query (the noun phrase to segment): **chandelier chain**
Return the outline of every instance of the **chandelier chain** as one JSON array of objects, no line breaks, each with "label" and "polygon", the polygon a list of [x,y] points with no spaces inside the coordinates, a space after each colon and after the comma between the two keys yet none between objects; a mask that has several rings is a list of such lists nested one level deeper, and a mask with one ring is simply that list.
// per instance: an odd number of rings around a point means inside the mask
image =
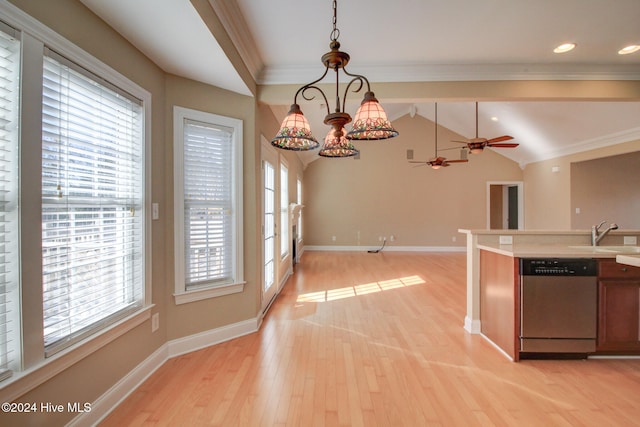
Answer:
[{"label": "chandelier chain", "polygon": [[339,37],[340,33],[339,29],[337,27],[337,0],[333,0],[333,19],[332,21],[333,25],[333,29],[331,33],[330,37],[332,41],[336,41]]}]

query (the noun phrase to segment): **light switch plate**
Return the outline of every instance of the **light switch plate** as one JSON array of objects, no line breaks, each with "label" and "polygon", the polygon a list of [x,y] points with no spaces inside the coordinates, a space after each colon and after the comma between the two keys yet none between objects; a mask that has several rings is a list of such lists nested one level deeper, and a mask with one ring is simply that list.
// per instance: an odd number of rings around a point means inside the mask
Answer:
[{"label": "light switch plate", "polygon": [[513,236],[499,236],[499,242],[500,244],[509,245],[513,244]]},{"label": "light switch plate", "polygon": [[159,313],[154,313],[152,316],[152,332],[154,332],[158,330],[159,328]]}]

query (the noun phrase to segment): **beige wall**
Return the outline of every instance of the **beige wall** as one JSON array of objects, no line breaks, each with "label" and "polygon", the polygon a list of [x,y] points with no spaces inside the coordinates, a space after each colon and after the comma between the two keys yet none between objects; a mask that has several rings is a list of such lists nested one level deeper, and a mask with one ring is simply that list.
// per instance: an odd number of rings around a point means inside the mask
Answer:
[{"label": "beige wall", "polygon": [[571,207],[572,229],[589,229],[593,224],[597,224],[603,220],[614,222],[622,229],[640,229],[640,150],[636,152],[604,157],[598,159],[576,162],[571,164]]},{"label": "beige wall", "polygon": [[[459,228],[486,228],[487,181],[522,181],[522,171],[516,163],[489,149],[479,155],[469,155],[469,162],[435,170],[427,166],[410,165],[406,158],[406,149],[413,149],[415,160],[427,160],[434,157],[434,123],[420,116],[411,117],[407,114],[393,123],[401,136],[385,141],[364,141],[355,143],[361,151],[360,159],[329,159],[321,158],[311,163],[305,172],[305,206],[304,213],[307,226],[304,230],[306,246],[357,246],[374,247],[380,244],[378,237],[387,237],[387,245],[400,246],[464,246],[465,242],[458,232]],[[439,125],[438,142],[440,148],[461,146],[449,141],[462,137]],[[439,153],[451,159],[459,158],[458,149]],[[389,239],[391,235],[396,236],[393,243]]]},{"label": "beige wall", "polygon": [[[638,140],[566,156],[529,164],[524,168],[525,196],[525,228],[541,230],[555,230],[572,229],[571,184],[571,163],[638,151],[640,150],[640,140]],[[629,173],[639,174],[637,166],[634,171],[630,169]],[[615,187],[615,182],[610,181],[611,189]],[[612,191],[614,198],[618,197],[618,193]],[[595,212],[593,217],[600,217],[599,213]],[[626,201],[619,199],[619,201],[623,206]],[[554,173],[552,168],[558,167],[558,171]]]}]

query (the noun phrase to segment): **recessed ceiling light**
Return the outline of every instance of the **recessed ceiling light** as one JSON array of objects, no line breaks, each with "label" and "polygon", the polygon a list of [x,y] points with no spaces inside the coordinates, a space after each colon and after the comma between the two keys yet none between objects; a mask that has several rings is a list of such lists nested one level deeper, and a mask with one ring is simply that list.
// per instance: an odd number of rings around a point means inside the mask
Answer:
[{"label": "recessed ceiling light", "polygon": [[572,50],[576,47],[576,43],[565,43],[561,45],[560,45],[553,50],[554,53],[564,53],[568,52]]},{"label": "recessed ceiling light", "polygon": [[631,45],[627,46],[618,51],[618,54],[623,55],[634,53],[640,50],[640,45]]},{"label": "recessed ceiling light", "polygon": [[499,121],[498,117],[494,116],[492,118],[491,116],[491,121],[497,122]]}]

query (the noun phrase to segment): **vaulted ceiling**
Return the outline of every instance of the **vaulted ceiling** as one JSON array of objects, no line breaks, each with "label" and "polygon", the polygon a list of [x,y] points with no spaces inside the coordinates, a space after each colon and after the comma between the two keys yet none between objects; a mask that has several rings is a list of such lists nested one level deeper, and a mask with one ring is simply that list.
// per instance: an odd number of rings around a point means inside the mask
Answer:
[{"label": "vaulted ceiling", "polygon": [[[339,0],[337,21],[342,49],[351,55],[350,72],[366,75],[375,91],[377,82],[384,82],[555,81],[640,80],[640,52],[619,56],[618,51],[627,45],[640,44],[640,0],[562,0],[515,1],[511,0]],[[240,73],[226,54],[225,43],[233,42],[252,80],[259,85],[302,85],[318,78],[324,71],[319,57],[327,51],[332,27],[332,0],[109,0],[80,0],[166,71],[246,95],[255,95],[255,87]],[[482,99],[479,108],[479,134],[488,138],[505,134],[513,135],[520,148],[496,150],[522,165],[537,160],[640,138],[640,97],[636,99],[539,101]],[[468,139],[475,136],[474,99],[448,100],[439,105],[438,122]],[[393,120],[411,111],[433,120],[433,99],[379,99]],[[302,105],[319,138],[323,131],[323,109]],[[284,116],[294,96],[284,102],[273,102],[271,106],[278,119]],[[578,44],[572,52],[553,54],[554,47],[566,42]],[[225,27],[225,40],[216,39],[211,27]],[[201,13],[207,7],[215,13],[214,19]],[[353,95],[352,111],[361,95]],[[309,155],[304,158],[305,164],[314,158]]]}]

